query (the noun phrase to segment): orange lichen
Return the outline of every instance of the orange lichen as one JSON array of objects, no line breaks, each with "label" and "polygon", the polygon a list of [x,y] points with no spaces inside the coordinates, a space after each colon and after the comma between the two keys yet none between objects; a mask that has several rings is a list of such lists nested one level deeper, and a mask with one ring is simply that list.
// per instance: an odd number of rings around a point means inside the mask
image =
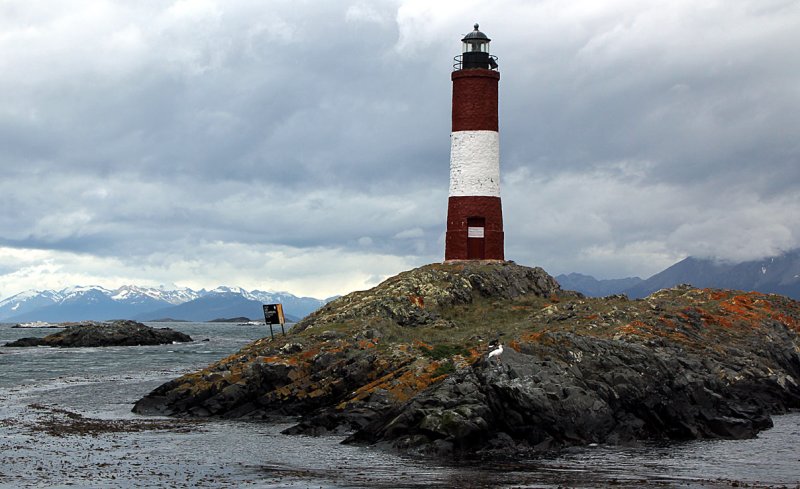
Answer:
[{"label": "orange lichen", "polygon": [[469,349],[469,361],[473,361],[477,359],[481,356],[482,356],[482,352],[480,351],[476,348],[473,348]]},{"label": "orange lichen", "polygon": [[296,365],[299,363],[297,358],[292,356],[269,356],[267,357],[261,357],[261,362],[268,364],[279,364],[283,365],[292,366]]},{"label": "orange lichen", "polygon": [[401,370],[395,370],[369,383],[362,386],[355,391],[349,400],[341,404],[345,405],[355,401],[359,401],[364,399],[378,388],[378,387],[388,383],[400,374]]},{"label": "orange lichen", "polygon": [[719,300],[729,298],[730,294],[723,291],[717,290],[707,289],[703,289],[707,294],[708,298],[711,300]]},{"label": "orange lichen", "polygon": [[423,296],[413,295],[408,296],[408,297],[411,303],[412,304],[420,308],[424,308],[424,300]]},{"label": "orange lichen", "polygon": [[621,326],[620,326],[616,329],[621,333],[629,335],[635,335],[639,333],[639,331],[631,324],[626,324]]},{"label": "orange lichen", "polygon": [[521,350],[521,346],[518,340],[514,339],[507,343],[509,347],[518,352],[522,351]]},{"label": "orange lichen", "polygon": [[419,362],[397,369],[357,389],[349,399],[339,404],[336,408],[341,410],[353,404],[364,400],[377,390],[383,390],[397,402],[404,402],[429,386],[443,379],[447,375],[432,375],[442,364],[436,361],[428,362]]},{"label": "orange lichen", "polygon": [[720,303],[720,308],[728,315],[733,317],[732,319],[744,321],[755,327],[759,325],[761,321],[772,315],[772,309],[770,303],[764,299],[763,295],[752,292],[734,296],[728,300]]},{"label": "orange lichen", "polygon": [[733,327],[733,321],[728,317],[720,315],[715,315],[707,313],[702,315],[702,320],[705,326],[714,326],[718,325],[728,329]]},{"label": "orange lichen", "polygon": [[634,320],[617,328],[623,332],[631,334],[635,334],[635,333],[650,329],[649,325],[648,325],[642,321],[638,320]]},{"label": "orange lichen", "polygon": [[439,376],[435,377],[431,374],[439,367],[439,362],[432,362],[420,369],[408,369],[391,384],[386,390],[397,402],[404,402],[445,376]]},{"label": "orange lichen", "polygon": [[796,331],[800,332],[800,321],[796,318],[783,314],[776,314],[774,317],[775,319],[783,324],[787,327]]},{"label": "orange lichen", "polygon": [[681,324],[667,320],[660,326],[652,325],[639,320],[634,320],[617,328],[620,333],[637,336],[646,339],[653,339],[659,337],[686,344],[694,342],[687,334],[687,330],[681,329]]},{"label": "orange lichen", "polygon": [[541,340],[543,333],[541,332],[528,332],[520,335],[519,340],[523,342],[537,342]]},{"label": "orange lichen", "polygon": [[414,339],[412,343],[414,347],[420,348],[424,348],[428,350],[432,350],[434,348],[428,344],[425,343],[420,340],[416,339]]},{"label": "orange lichen", "polygon": [[665,325],[667,327],[674,328],[672,329],[677,328],[677,323],[673,320],[667,318],[663,316],[658,317],[658,321]]},{"label": "orange lichen", "polygon": [[739,306],[746,309],[753,309],[753,299],[747,295],[739,295],[735,296],[730,299],[730,303],[734,305]]}]

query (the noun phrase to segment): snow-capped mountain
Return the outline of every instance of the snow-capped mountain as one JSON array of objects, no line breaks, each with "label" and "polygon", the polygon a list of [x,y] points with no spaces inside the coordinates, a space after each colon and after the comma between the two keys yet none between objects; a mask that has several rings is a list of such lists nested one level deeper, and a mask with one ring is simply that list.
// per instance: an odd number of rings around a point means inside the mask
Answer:
[{"label": "snow-capped mountain", "polygon": [[171,305],[170,294],[158,294],[159,289],[148,289],[128,286],[115,290],[111,290],[98,286],[73,286],[61,290],[27,291],[13,296],[0,302],[0,321],[33,321],[37,320],[54,322],[65,321],[78,321],[92,319],[102,320],[107,319],[127,318],[146,311]]},{"label": "snow-capped mountain", "polygon": [[202,289],[198,291],[186,288],[170,290],[163,288],[152,288],[127,285],[111,290],[98,286],[75,286],[56,291],[52,290],[32,290],[23,292],[0,301],[0,321],[9,322],[34,321],[38,320],[51,322],[135,318],[142,320],[168,318],[200,321],[226,317],[244,316],[259,319],[262,303],[282,303],[287,315],[299,318],[322,306],[326,301],[305,297],[298,297],[286,292],[247,291],[241,288],[221,286],[209,291]]},{"label": "snow-capped mountain", "polygon": [[48,290],[28,290],[15,295],[4,300],[0,301],[0,320],[6,317],[25,314],[38,309],[56,304],[63,298],[59,292]]},{"label": "snow-capped mountain", "polygon": [[324,305],[328,301],[307,297],[299,297],[286,292],[247,291],[241,288],[227,287],[218,287],[210,291],[204,291],[195,299],[178,305],[153,311],[139,315],[134,319],[143,320],[154,320],[168,318],[195,321],[204,321],[222,318],[245,317],[256,319],[263,317],[262,305],[269,303],[279,303],[283,304],[285,315],[290,322],[296,321]]},{"label": "snow-capped mountain", "polygon": [[163,301],[176,305],[190,301],[198,297],[203,293],[186,288],[182,288],[174,290],[168,290],[161,288],[147,288],[127,285],[121,287],[112,293],[111,299],[119,301],[125,301],[131,303],[147,300],[147,298]]}]

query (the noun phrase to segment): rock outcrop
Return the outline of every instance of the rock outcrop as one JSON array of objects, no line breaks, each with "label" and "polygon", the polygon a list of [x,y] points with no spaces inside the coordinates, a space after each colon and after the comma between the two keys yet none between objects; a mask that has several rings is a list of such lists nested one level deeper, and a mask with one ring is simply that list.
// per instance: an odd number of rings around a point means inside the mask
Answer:
[{"label": "rock outcrop", "polygon": [[41,338],[30,337],[17,340],[3,345],[9,347],[48,346],[59,347],[91,347],[148,345],[169,344],[175,342],[188,342],[192,341],[191,337],[183,333],[167,328],[156,329],[134,321],[126,320],[118,320],[104,323],[92,322],[73,324],[58,332]]},{"label": "rock outcrop", "polygon": [[[639,439],[745,438],[772,425],[768,415],[800,407],[800,304],[781,296],[681,287],[661,291],[643,300],[631,301],[622,295],[593,300],[564,290],[542,270],[504,262],[468,262],[430,265],[397,275],[372,289],[343,296],[304,319],[285,337],[259,340],[203,370],[166,383],[135,404],[135,413],[268,419],[277,415],[299,416],[299,422],[288,433],[348,432],[349,443],[369,443],[422,454],[504,456],[579,444],[626,442]],[[503,354],[487,357],[494,342],[503,344]]]},{"label": "rock outcrop", "polygon": [[388,321],[402,327],[439,326],[450,324],[447,317],[448,308],[472,304],[481,299],[490,299],[496,301],[506,301],[525,296],[548,297],[560,289],[558,283],[541,268],[532,268],[516,265],[511,262],[465,262],[451,265],[430,265],[398,274],[370,290],[354,292],[329,303],[297,323],[293,330],[302,331],[308,328],[322,329],[325,325],[353,321],[360,323],[371,320]]}]

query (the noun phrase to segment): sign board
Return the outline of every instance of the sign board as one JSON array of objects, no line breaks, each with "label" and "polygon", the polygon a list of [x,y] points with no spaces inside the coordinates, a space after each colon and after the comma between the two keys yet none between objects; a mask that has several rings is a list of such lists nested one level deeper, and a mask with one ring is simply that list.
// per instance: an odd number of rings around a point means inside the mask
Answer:
[{"label": "sign board", "polygon": [[270,335],[274,340],[273,325],[277,324],[281,324],[281,329],[284,335],[286,334],[284,327],[285,319],[283,311],[282,304],[263,304],[263,310],[266,324],[270,326]]},{"label": "sign board", "polygon": [[279,324],[283,325],[285,323],[285,319],[282,307],[282,304],[263,304],[263,310],[266,324],[271,325]]},{"label": "sign board", "polygon": [[470,227],[472,226],[468,227],[468,238],[484,238],[484,227]]}]

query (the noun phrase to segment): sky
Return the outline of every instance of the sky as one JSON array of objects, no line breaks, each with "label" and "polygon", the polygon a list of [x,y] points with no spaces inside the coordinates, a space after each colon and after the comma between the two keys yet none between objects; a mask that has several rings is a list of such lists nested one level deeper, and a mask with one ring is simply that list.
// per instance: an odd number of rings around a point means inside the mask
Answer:
[{"label": "sky", "polygon": [[142,0],[4,0],[0,12],[0,299],[27,289],[56,289],[74,285],[192,287],[238,286],[321,298],[369,287],[398,272],[443,259],[449,168],[452,57],[460,53],[460,40],[476,21],[489,37],[500,68],[501,193],[504,211],[506,258],[556,274],[578,272],[601,278],[647,277],[690,255],[739,262],[800,247],[800,2],[793,0],[584,0],[406,1]]}]

